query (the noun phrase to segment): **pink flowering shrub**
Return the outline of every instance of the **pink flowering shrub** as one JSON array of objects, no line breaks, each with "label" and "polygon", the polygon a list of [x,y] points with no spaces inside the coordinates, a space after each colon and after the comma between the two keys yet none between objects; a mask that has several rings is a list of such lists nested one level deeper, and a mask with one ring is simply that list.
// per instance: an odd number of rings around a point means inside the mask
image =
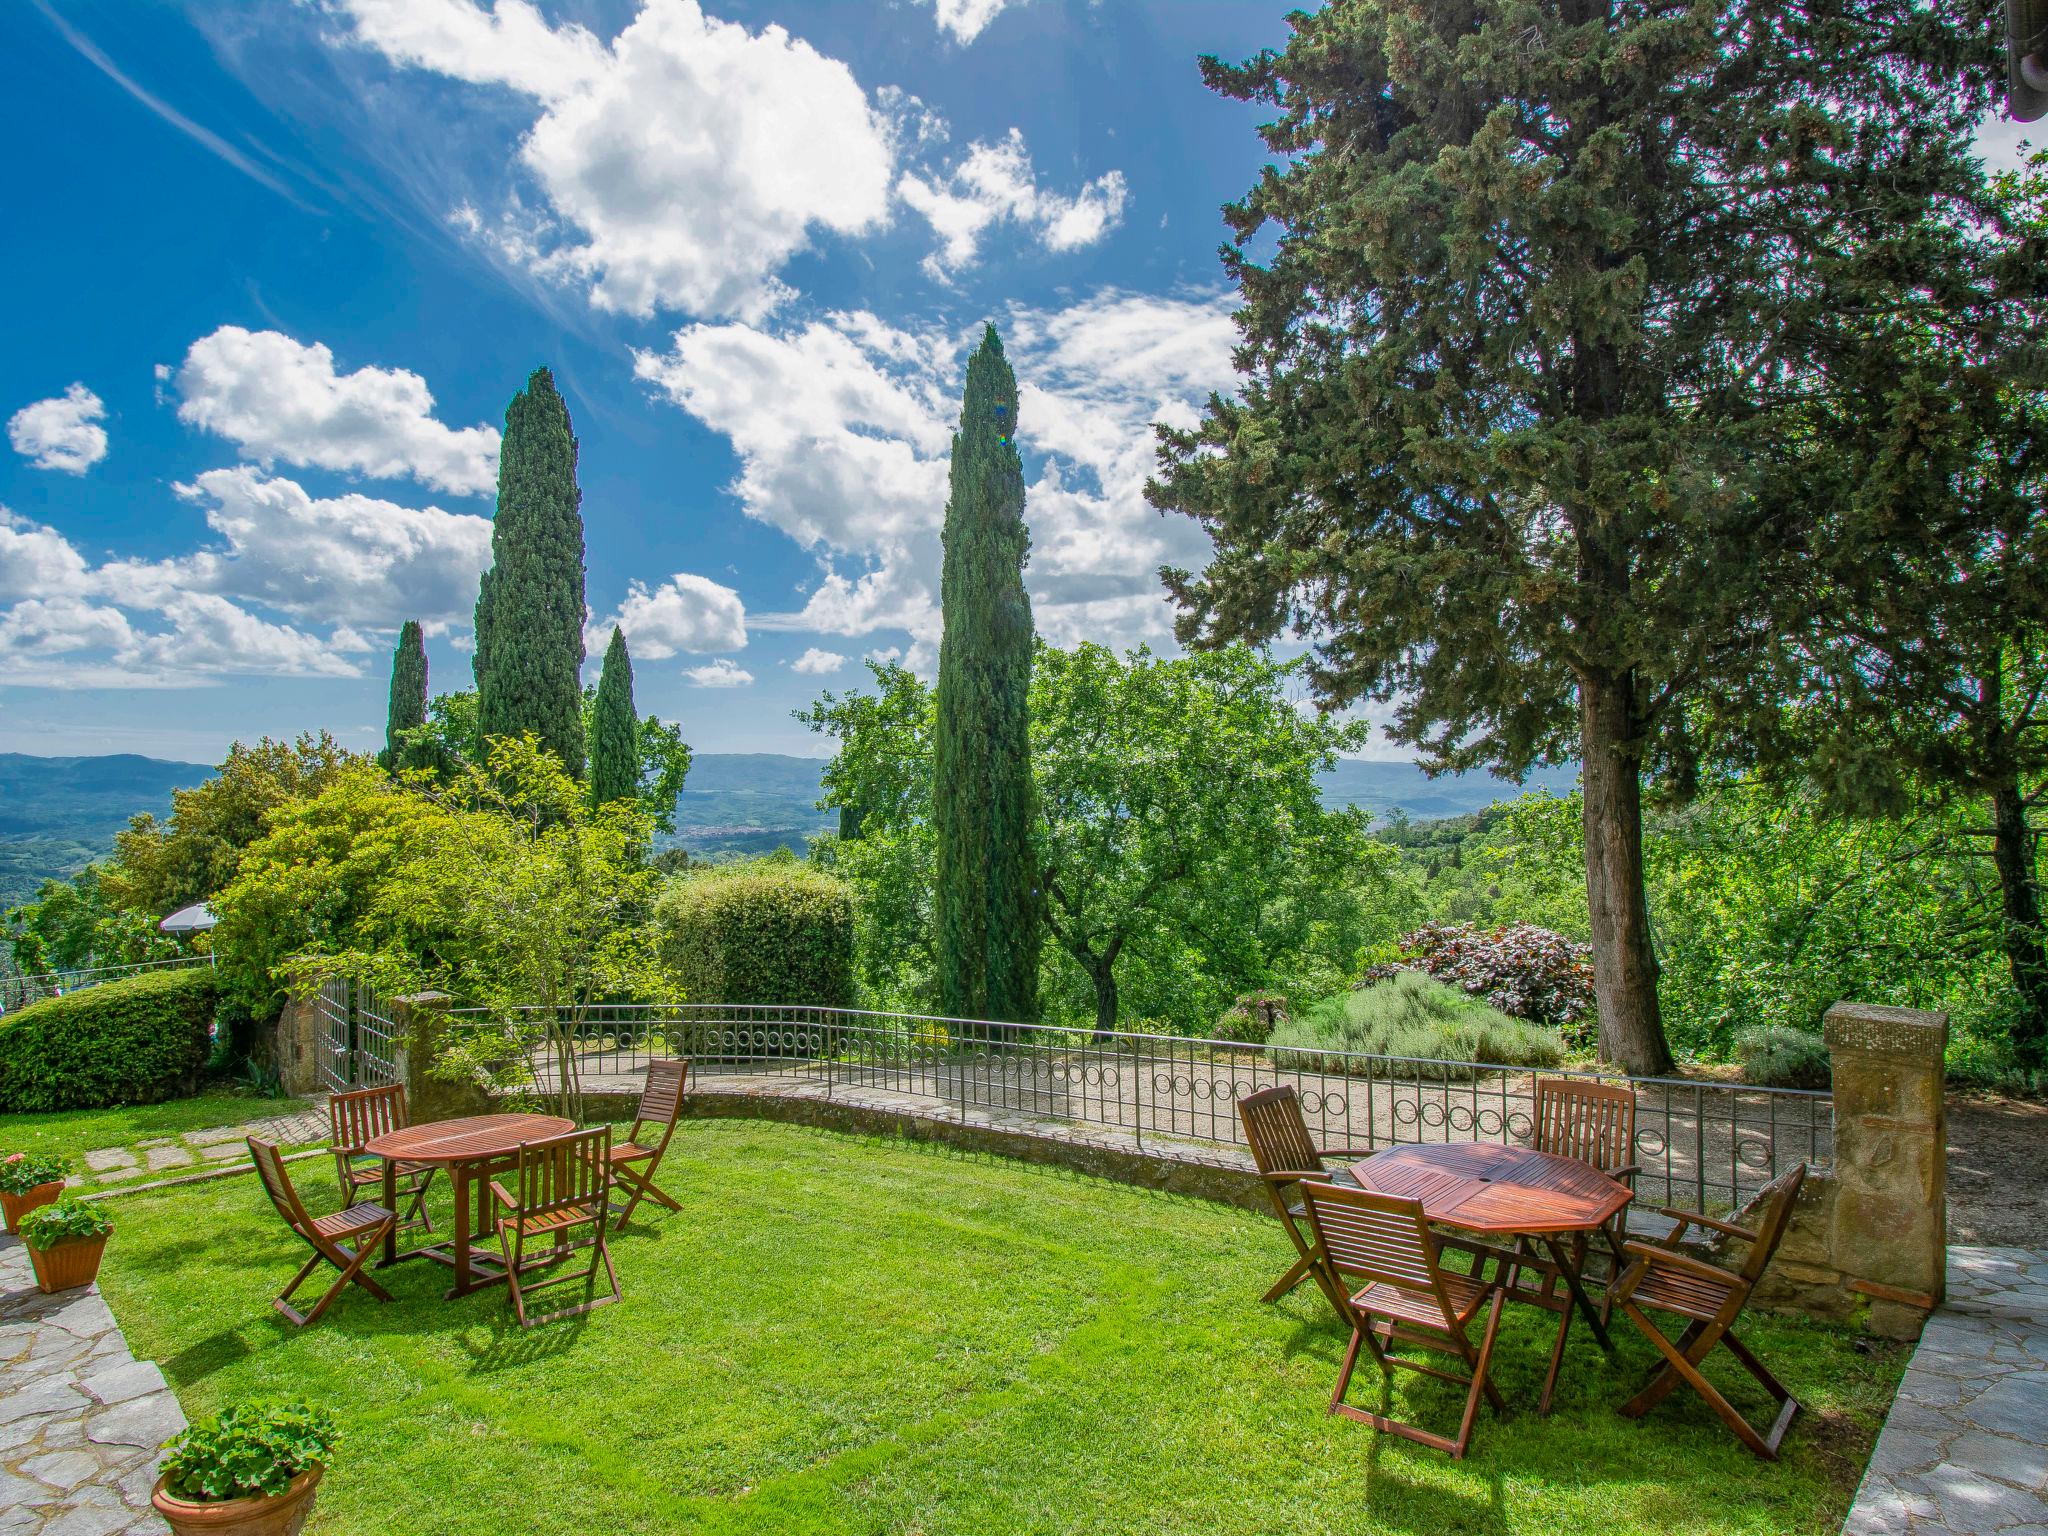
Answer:
[{"label": "pink flowering shrub", "polygon": [[1355,985],[1368,986],[1403,970],[1419,971],[1482,1000],[1505,1015],[1557,1027],[1574,1044],[1588,1043],[1596,1031],[1591,950],[1553,931],[1527,924],[1513,924],[1487,931],[1468,923],[1425,925],[1401,937],[1401,959],[1370,968]]}]

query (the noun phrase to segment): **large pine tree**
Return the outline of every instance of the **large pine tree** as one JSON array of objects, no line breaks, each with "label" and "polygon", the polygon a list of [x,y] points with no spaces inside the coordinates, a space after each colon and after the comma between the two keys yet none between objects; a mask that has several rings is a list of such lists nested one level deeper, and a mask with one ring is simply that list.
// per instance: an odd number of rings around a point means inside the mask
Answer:
[{"label": "large pine tree", "polygon": [[1242,291],[1239,395],[1213,399],[1198,430],[1165,433],[1158,504],[1198,517],[1216,544],[1206,572],[1168,572],[1187,642],[1262,641],[1288,629],[1316,640],[1312,680],[1323,702],[1394,701],[1393,730],[1436,767],[1581,763],[1589,905],[1603,1046],[1632,1071],[1668,1071],[1644,881],[1641,829],[1646,778],[1683,792],[1696,775],[1698,707],[1758,676],[1772,593],[1804,531],[1802,508],[1769,495],[1756,466],[1803,395],[1830,387],[1823,348],[1835,317],[1900,298],[1901,236],[1971,182],[1961,151],[1991,97],[1996,41],[1973,0],[1736,0],[1680,6],[1629,0],[1497,0],[1418,6],[1403,0],[1339,0],[1291,19],[1292,39],[1240,66],[1203,61],[1212,88],[1261,107],[1273,165],[1228,217],[1227,267]]},{"label": "large pine tree", "polygon": [[638,724],[633,697],[633,674],[627,646],[621,628],[615,627],[605,655],[593,709],[590,731],[590,793],[593,806],[637,795],[639,770]]},{"label": "large pine tree", "polygon": [[585,756],[581,711],[585,587],[584,538],[576,473],[577,445],[566,407],[547,368],[537,368],[508,407],[501,453],[492,568],[484,573],[476,613],[475,673],[481,738],[532,733],[577,777],[583,775]]},{"label": "large pine tree", "polygon": [[934,817],[936,836],[936,924],[941,1008],[951,1016],[1013,1022],[1035,1022],[1041,923],[1031,844],[1033,808],[1028,705],[1034,622],[1022,574],[1028,551],[1022,468],[1015,441],[1018,396],[1015,378],[992,324],[968,365],[960,425],[954,437],[944,531],[943,626],[936,705]]},{"label": "large pine tree", "polygon": [[425,727],[428,692],[427,660],[420,623],[409,619],[403,624],[394,654],[387,713],[387,740],[379,761],[390,772],[421,765],[424,750],[417,741],[407,743],[404,734]]}]

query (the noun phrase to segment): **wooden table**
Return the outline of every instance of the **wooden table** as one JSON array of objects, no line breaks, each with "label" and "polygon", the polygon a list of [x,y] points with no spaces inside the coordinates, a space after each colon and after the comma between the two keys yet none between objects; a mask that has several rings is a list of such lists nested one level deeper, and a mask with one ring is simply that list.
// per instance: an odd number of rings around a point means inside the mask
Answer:
[{"label": "wooden table", "polygon": [[[386,1237],[380,1268],[414,1257],[425,1257],[454,1267],[456,1284],[445,1294],[450,1300],[503,1281],[503,1267],[487,1260],[479,1262],[471,1252],[472,1234],[487,1235],[494,1229],[489,1206],[489,1177],[510,1165],[520,1144],[574,1131],[575,1123],[563,1117],[505,1112],[415,1125],[388,1132],[365,1142],[363,1150],[384,1160],[384,1206],[396,1210],[398,1163],[447,1168],[454,1193],[455,1214],[452,1244],[429,1244],[399,1254],[395,1230]],[[475,1223],[471,1225],[471,1184],[475,1184]]]},{"label": "wooden table", "polygon": [[[1575,1304],[1603,1349],[1611,1353],[1613,1345],[1602,1319],[1585,1292],[1578,1257],[1584,1246],[1565,1239],[1593,1233],[1624,1210],[1634,1196],[1629,1187],[1584,1162],[1523,1147],[1484,1143],[1410,1144],[1385,1150],[1353,1166],[1351,1171],[1365,1189],[1421,1202],[1426,1220],[1486,1237],[1514,1239],[1517,1253],[1530,1253],[1532,1244],[1541,1243],[1570,1297],[1552,1307],[1547,1283],[1541,1294],[1517,1289],[1510,1297],[1567,1312]],[[1561,1326],[1544,1395],[1546,1410],[1565,1336]]]}]

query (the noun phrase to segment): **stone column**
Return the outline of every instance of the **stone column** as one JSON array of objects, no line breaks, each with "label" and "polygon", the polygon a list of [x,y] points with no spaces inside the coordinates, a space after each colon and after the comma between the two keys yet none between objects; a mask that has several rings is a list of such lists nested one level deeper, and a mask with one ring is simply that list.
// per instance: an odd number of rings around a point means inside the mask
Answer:
[{"label": "stone column", "polygon": [[399,1037],[398,1058],[400,1078],[406,1089],[408,1113],[414,1123],[438,1121],[487,1112],[490,1104],[482,1089],[472,1082],[451,1080],[434,1073],[447,1023],[445,1011],[451,1000],[444,992],[426,992],[389,999],[392,1020]]},{"label": "stone column", "polygon": [[1944,1291],[1946,1239],[1946,1138],[1944,1054],[1949,1022],[1943,1013],[1843,1002],[1827,1010],[1823,1031],[1831,1055],[1835,1120],[1830,1258],[1850,1291],[1870,1298],[1869,1325],[1874,1332],[1911,1338]]}]

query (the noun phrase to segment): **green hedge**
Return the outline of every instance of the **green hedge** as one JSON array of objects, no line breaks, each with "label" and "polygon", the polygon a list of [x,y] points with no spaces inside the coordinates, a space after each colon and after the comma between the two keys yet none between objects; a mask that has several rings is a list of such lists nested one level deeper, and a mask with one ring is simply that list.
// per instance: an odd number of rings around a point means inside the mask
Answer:
[{"label": "green hedge", "polygon": [[210,1051],[210,1031],[219,997],[218,981],[210,966],[150,973],[39,1002],[0,1020],[0,1112],[21,1112],[89,1108],[156,1102],[195,1090]]},{"label": "green hedge", "polygon": [[656,903],[655,919],[665,960],[677,976],[689,1003],[762,1004],[849,1007],[853,1004],[854,904],[851,889],[840,879],[809,866],[765,860],[693,870],[669,883]]},{"label": "green hedge", "polygon": [[1557,1030],[1509,1016],[1467,993],[1415,971],[1402,971],[1390,979],[1325,1000],[1301,1016],[1276,1025],[1268,1041],[1275,1065],[1292,1070],[1344,1072],[1360,1068],[1351,1053],[1405,1059],[1394,1063],[1372,1063],[1372,1070],[1399,1076],[1471,1076],[1457,1068],[1417,1063],[1482,1063],[1505,1066],[1555,1068],[1565,1060],[1565,1046]]}]

